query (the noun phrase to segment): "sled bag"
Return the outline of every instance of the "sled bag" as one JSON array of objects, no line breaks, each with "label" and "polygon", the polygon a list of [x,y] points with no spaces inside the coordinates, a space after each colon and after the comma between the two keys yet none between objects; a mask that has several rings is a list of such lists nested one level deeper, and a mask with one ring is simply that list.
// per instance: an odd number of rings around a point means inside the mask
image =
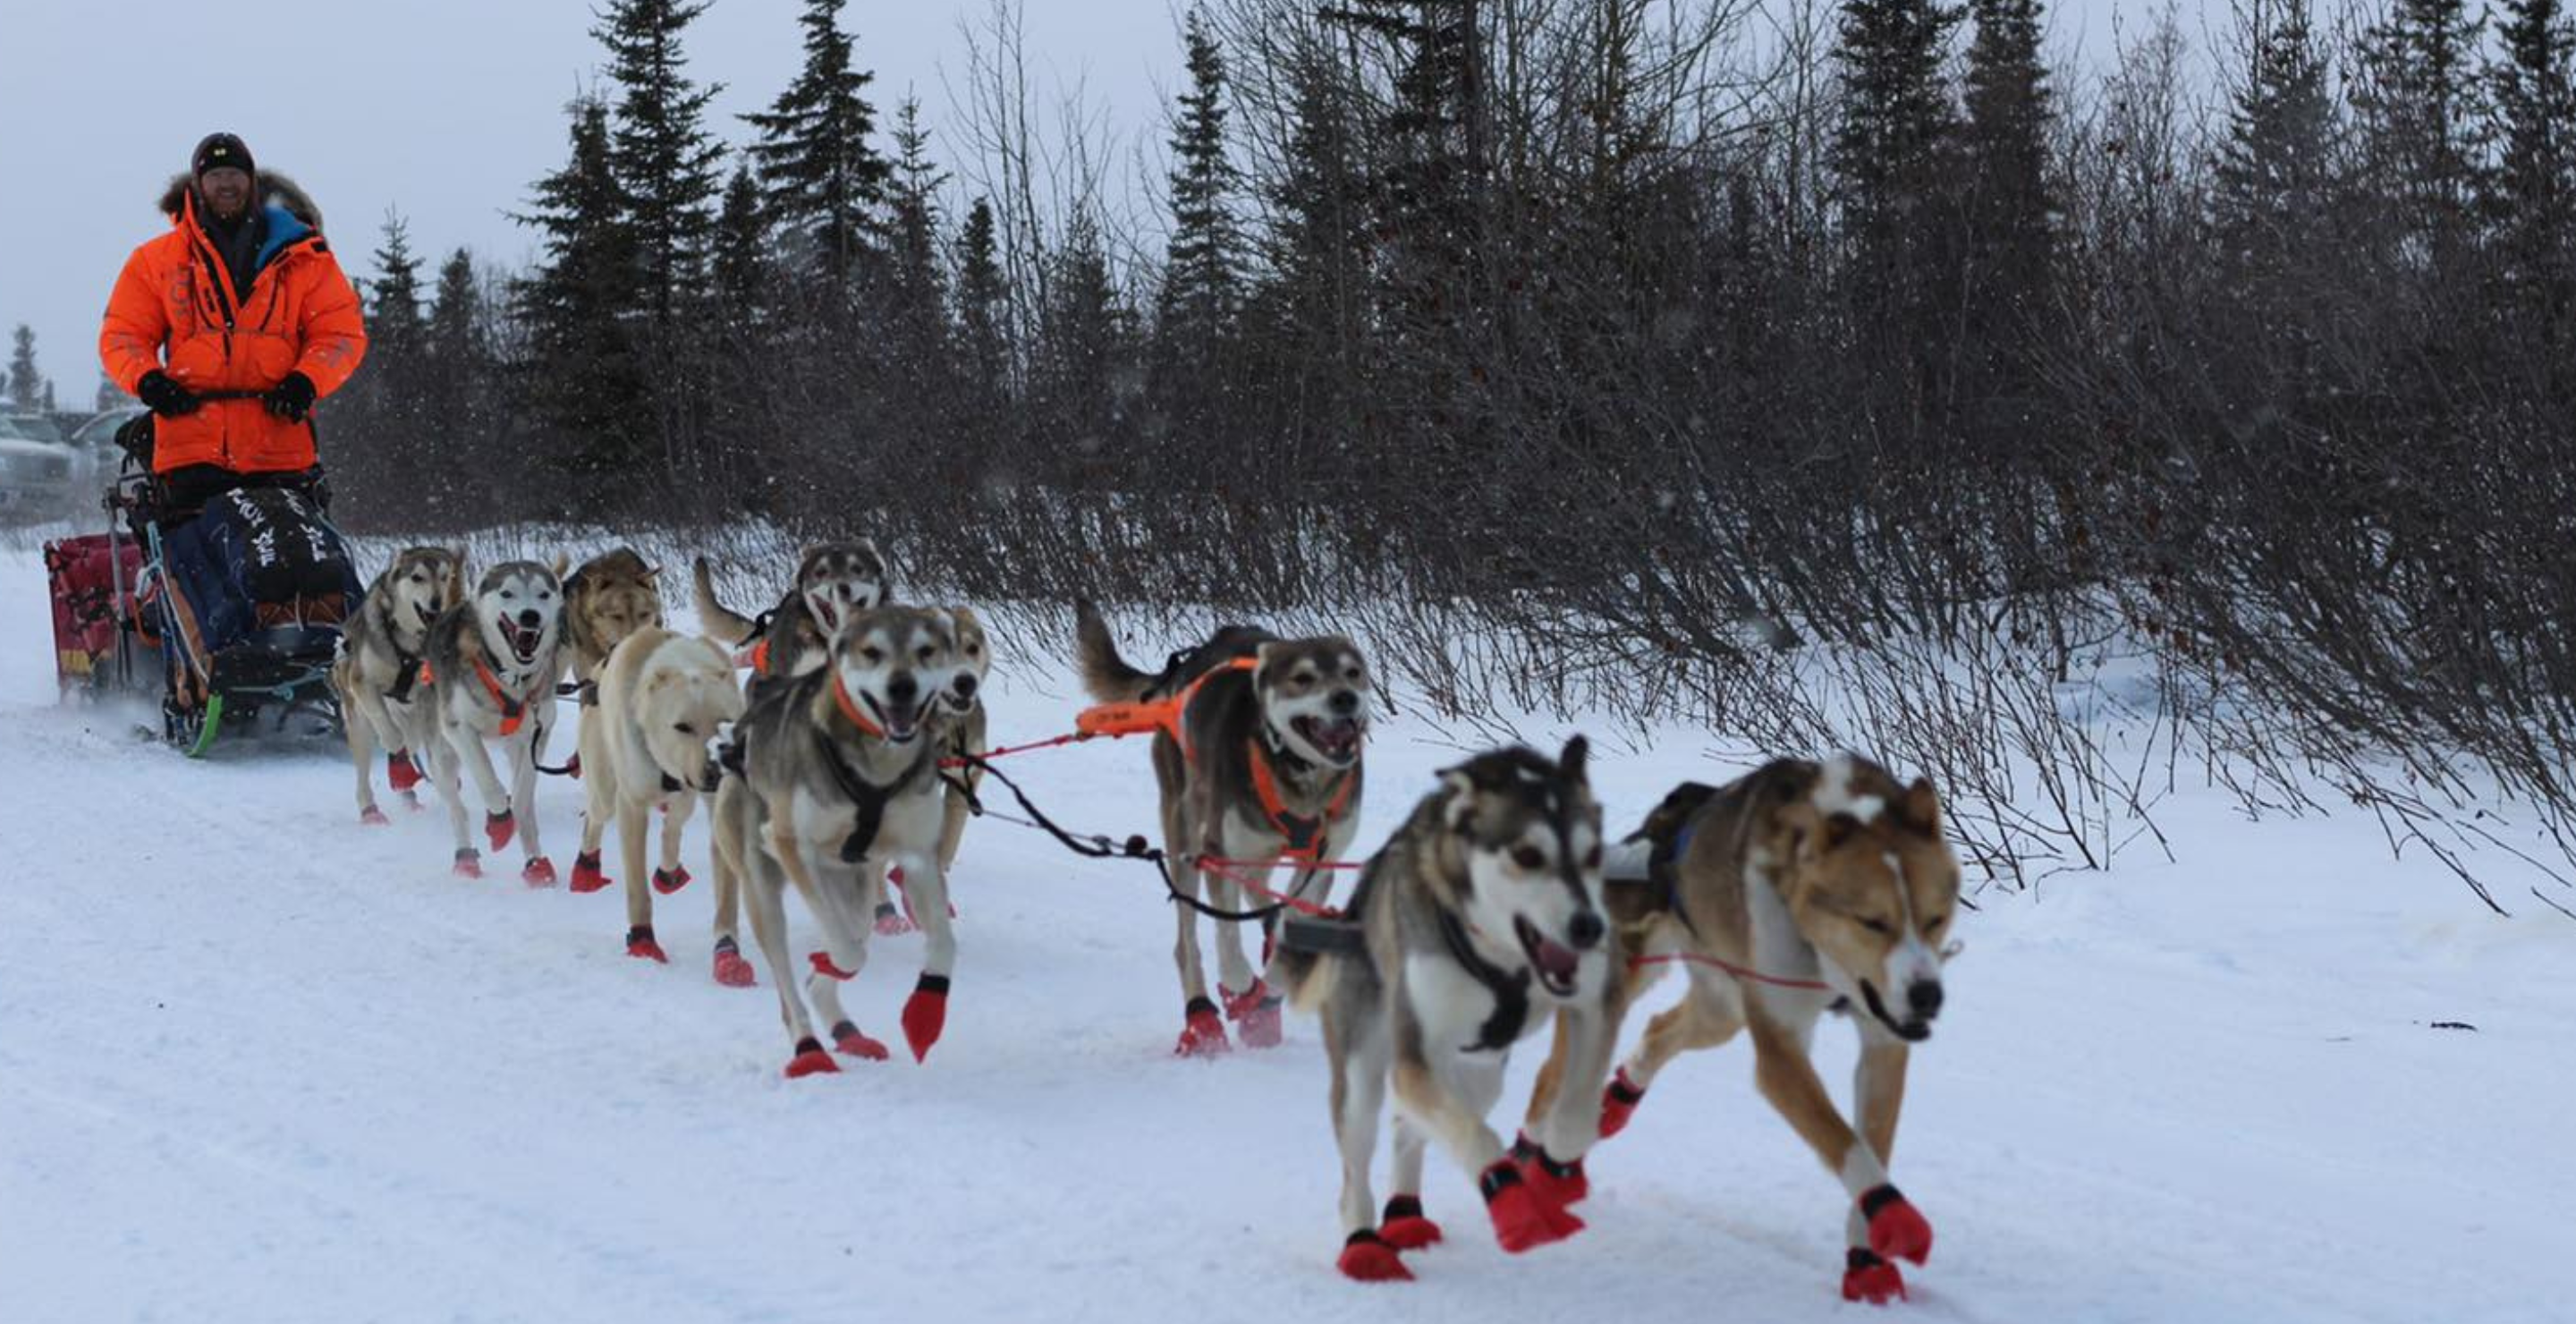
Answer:
[{"label": "sled bag", "polygon": [[346,548],[306,496],[281,488],[248,488],[221,493],[209,501],[200,516],[171,533],[164,545],[164,566],[189,618],[196,648],[205,654],[219,651],[260,628],[295,625],[336,625],[343,621],[361,592]]},{"label": "sled bag", "polygon": [[[142,549],[132,542],[112,543],[108,534],[91,534],[45,543],[43,553],[49,581],[58,678],[64,682],[85,681],[114,654],[119,623],[131,616]],[[118,600],[117,587],[121,581],[126,596]]]}]

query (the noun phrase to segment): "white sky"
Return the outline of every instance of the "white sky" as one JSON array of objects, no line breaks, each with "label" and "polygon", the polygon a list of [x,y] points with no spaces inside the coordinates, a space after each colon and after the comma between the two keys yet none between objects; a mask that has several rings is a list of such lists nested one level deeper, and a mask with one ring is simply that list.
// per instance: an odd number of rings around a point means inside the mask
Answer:
[{"label": "white sky", "polygon": [[[37,328],[39,359],[67,406],[84,405],[95,384],[97,318],[123,256],[161,227],[152,202],[202,134],[221,127],[241,133],[262,165],[285,169],[317,197],[345,268],[364,276],[388,206],[408,216],[414,245],[433,261],[458,245],[515,265],[532,251],[528,233],[503,217],[565,153],[564,105],[598,68],[590,0],[351,0],[282,12],[208,0],[7,0],[0,4],[0,299],[0,332],[23,321]],[[1032,62],[1069,86],[1078,82],[1122,134],[1154,126],[1178,65],[1174,0],[1024,0]],[[985,14],[986,0],[853,0],[844,15],[885,112],[911,87],[935,132],[953,120],[943,77],[962,79],[966,48],[958,24]],[[714,127],[739,142],[738,112],[765,107],[799,66],[798,0],[716,0],[687,39],[696,78],[725,82]],[[2056,41],[2098,43],[2114,10],[2147,12],[2146,0],[2057,0]],[[2182,0],[2186,14],[2224,0]]]}]

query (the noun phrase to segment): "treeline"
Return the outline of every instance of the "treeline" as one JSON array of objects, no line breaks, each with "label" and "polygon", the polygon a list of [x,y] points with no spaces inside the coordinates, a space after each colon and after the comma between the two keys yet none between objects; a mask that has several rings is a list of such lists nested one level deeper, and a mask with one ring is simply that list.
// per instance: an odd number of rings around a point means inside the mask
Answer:
[{"label": "treeline", "polygon": [[[1971,841],[2000,869],[2107,858],[2189,756],[2267,806],[2337,789],[2440,852],[2489,834],[2566,855],[2576,606],[2576,26],[2555,0],[2403,0],[2332,33],[2298,0],[2244,0],[2231,49],[2194,54],[2170,17],[2128,34],[2102,72],[2062,80],[2045,63],[2040,0],[1771,0],[1207,0],[1188,11],[1157,219],[1139,224],[1102,183],[1106,144],[1044,127],[1006,4],[979,30],[938,163],[918,105],[881,117],[836,0],[807,5],[803,74],[725,148],[680,45],[698,5],[621,0],[602,11],[608,84],[571,111],[566,159],[527,203],[546,250],[535,270],[494,275],[453,258],[429,297],[398,230],[371,293],[379,346],[362,390],[332,418],[353,517],[402,528],[602,514],[866,531],[894,545],[918,579],[977,596],[1059,602],[1076,595],[1360,621],[1395,668],[1460,712],[1500,699],[1696,715],[1751,745],[1865,744],[1961,788]],[[2167,754],[2153,769],[2096,742],[2095,704],[2128,707]],[[2452,810],[2494,784],[2538,812],[2510,830]],[[2204,112],[2195,67],[2222,71],[2216,113]]]}]

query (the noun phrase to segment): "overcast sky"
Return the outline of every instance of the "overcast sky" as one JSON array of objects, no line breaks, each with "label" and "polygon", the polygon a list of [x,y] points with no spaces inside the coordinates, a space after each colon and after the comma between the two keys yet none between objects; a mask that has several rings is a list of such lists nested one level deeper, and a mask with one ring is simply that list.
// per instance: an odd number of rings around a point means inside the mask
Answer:
[{"label": "overcast sky", "polygon": [[[152,203],[201,135],[218,127],[241,133],[262,165],[286,170],[316,196],[345,267],[363,277],[388,206],[408,216],[415,247],[433,258],[463,244],[489,260],[518,264],[532,251],[528,233],[503,217],[566,152],[564,105],[598,68],[590,0],[364,0],[284,11],[208,0],[8,0],[0,6],[0,244],[0,329],[26,322],[38,330],[40,363],[68,406],[85,403],[97,380],[95,340],[105,296],[126,253],[162,227]],[[1025,0],[1030,53],[1068,85],[1078,80],[1120,132],[1151,124],[1178,68],[1173,0]],[[845,14],[884,110],[913,88],[934,130],[951,118],[943,78],[963,75],[961,19],[984,14],[988,0],[853,0]],[[738,113],[767,105],[799,65],[798,0],[717,0],[687,38],[695,76],[725,83],[714,127],[739,140]],[[2052,30],[2059,44],[2098,38],[2114,10],[2147,11],[2146,0],[2059,0]]]}]

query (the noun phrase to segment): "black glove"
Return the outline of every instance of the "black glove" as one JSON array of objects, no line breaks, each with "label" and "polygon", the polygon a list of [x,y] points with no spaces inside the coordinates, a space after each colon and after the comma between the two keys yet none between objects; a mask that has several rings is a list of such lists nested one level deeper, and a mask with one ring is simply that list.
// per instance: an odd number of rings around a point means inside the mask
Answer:
[{"label": "black glove", "polygon": [[135,395],[156,415],[176,417],[192,413],[202,405],[200,398],[157,368],[143,375],[136,384]]},{"label": "black glove", "polygon": [[262,399],[269,413],[296,423],[304,422],[317,396],[316,386],[301,372],[290,372],[283,380],[263,395]]}]

